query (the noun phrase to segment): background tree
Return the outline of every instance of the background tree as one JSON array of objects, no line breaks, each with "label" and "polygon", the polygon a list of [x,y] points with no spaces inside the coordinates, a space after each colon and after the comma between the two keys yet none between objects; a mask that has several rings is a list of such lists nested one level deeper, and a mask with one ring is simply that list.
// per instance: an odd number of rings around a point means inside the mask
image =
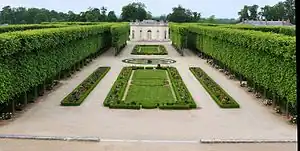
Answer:
[{"label": "background tree", "polygon": [[123,7],[122,6],[122,10],[121,17],[123,21],[129,21],[142,20],[147,19],[147,13],[145,4],[138,2],[134,2],[132,3],[131,3]]},{"label": "background tree", "polygon": [[196,22],[200,20],[200,13],[194,12],[191,11],[191,10],[183,8],[181,5],[177,5],[179,6],[172,8],[172,13],[168,14],[167,19],[168,21],[175,22],[180,22],[178,23],[185,22]]},{"label": "background tree", "polygon": [[245,5],[244,5],[243,9],[240,10],[242,11],[238,12],[238,14],[241,22],[243,19],[250,19],[249,10],[249,6]]},{"label": "background tree", "polygon": [[258,18],[258,10],[259,6],[257,5],[253,5],[248,7],[249,9],[250,14],[249,19],[252,20],[257,20]]},{"label": "background tree", "polygon": [[107,21],[110,22],[116,22],[118,20],[117,16],[116,16],[114,11],[110,11],[107,16]]}]

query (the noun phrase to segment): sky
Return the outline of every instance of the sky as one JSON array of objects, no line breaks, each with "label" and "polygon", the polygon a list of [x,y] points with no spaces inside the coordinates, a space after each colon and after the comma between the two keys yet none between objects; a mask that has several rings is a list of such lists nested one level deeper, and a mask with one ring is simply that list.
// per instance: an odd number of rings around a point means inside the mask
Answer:
[{"label": "sky", "polygon": [[[202,17],[208,17],[214,14],[216,18],[238,18],[238,12],[242,9],[244,5],[251,5],[256,4],[262,7],[266,5],[272,5],[284,0],[138,0],[146,5],[148,11],[152,12],[152,16],[158,16],[172,12],[172,8],[178,6],[180,3],[184,8],[188,8],[193,11],[200,12]],[[20,7],[20,6],[28,8],[32,7],[41,8],[45,8],[51,10],[55,10],[61,12],[67,12],[70,10],[76,13],[78,13],[82,11],[86,11],[88,7],[94,7],[99,8],[103,6],[107,7],[108,11],[113,10],[118,15],[120,15],[122,7],[132,2],[137,2],[137,0],[0,0],[0,9],[8,5],[12,7]]]}]

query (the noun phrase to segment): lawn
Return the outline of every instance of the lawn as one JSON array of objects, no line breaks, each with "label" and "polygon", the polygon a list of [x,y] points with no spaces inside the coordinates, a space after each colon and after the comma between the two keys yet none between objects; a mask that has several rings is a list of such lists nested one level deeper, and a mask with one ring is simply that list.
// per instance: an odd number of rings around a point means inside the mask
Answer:
[{"label": "lawn", "polygon": [[197,106],[185,85],[180,76],[176,68],[172,67],[162,67],[155,69],[144,69],[144,67],[124,67],[118,77],[108,95],[103,103],[107,107],[117,109],[138,109],[142,108],[147,109],[152,109],[156,108],[163,109],[183,109],[183,110],[196,108]]},{"label": "lawn", "polygon": [[170,84],[167,77],[167,71],[165,70],[136,70],[133,75],[128,92],[126,97],[125,102],[138,102],[142,104],[142,106],[148,106],[146,105],[157,106],[158,103],[175,102],[175,97],[172,93]]},{"label": "lawn", "polygon": [[161,45],[136,45],[133,50],[131,54],[138,55],[167,55],[167,52],[165,47]]}]

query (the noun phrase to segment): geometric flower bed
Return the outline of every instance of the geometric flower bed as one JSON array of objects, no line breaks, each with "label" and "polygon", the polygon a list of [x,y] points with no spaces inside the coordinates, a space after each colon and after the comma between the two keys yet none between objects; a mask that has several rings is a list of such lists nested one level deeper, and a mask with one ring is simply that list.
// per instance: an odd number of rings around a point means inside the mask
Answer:
[{"label": "geometric flower bed", "polygon": [[162,45],[135,45],[131,54],[136,55],[166,55],[168,54],[166,48]]},{"label": "geometric flower bed", "polygon": [[196,108],[196,105],[194,101],[178,73],[176,68],[172,67],[159,67],[155,69],[152,67],[124,67],[121,72],[114,84],[111,90],[107,96],[104,102],[104,106],[111,108],[132,109],[138,109],[142,108],[147,109],[152,109],[156,108],[163,109],[189,109]]},{"label": "geometric flower bed", "polygon": [[190,70],[193,74],[198,80],[201,84],[206,90],[217,104],[222,108],[239,108],[239,104],[228,94],[213,80],[200,68],[198,67],[190,67]]},{"label": "geometric flower bed", "polygon": [[79,106],[85,99],[89,94],[96,86],[106,74],[110,69],[110,67],[100,67],[97,69],[88,77],[79,85],[68,95],[61,101],[61,105],[64,106]]}]

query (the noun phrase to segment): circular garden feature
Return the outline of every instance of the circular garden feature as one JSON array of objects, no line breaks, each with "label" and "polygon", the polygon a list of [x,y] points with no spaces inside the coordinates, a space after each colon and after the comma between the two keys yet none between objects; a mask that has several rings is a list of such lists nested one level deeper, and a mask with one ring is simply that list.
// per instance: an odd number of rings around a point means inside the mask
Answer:
[{"label": "circular garden feature", "polygon": [[149,65],[165,64],[171,64],[176,62],[176,61],[172,59],[158,58],[128,58],[130,59],[125,59],[121,61],[123,62],[133,64],[142,64],[147,65],[151,64]]}]

